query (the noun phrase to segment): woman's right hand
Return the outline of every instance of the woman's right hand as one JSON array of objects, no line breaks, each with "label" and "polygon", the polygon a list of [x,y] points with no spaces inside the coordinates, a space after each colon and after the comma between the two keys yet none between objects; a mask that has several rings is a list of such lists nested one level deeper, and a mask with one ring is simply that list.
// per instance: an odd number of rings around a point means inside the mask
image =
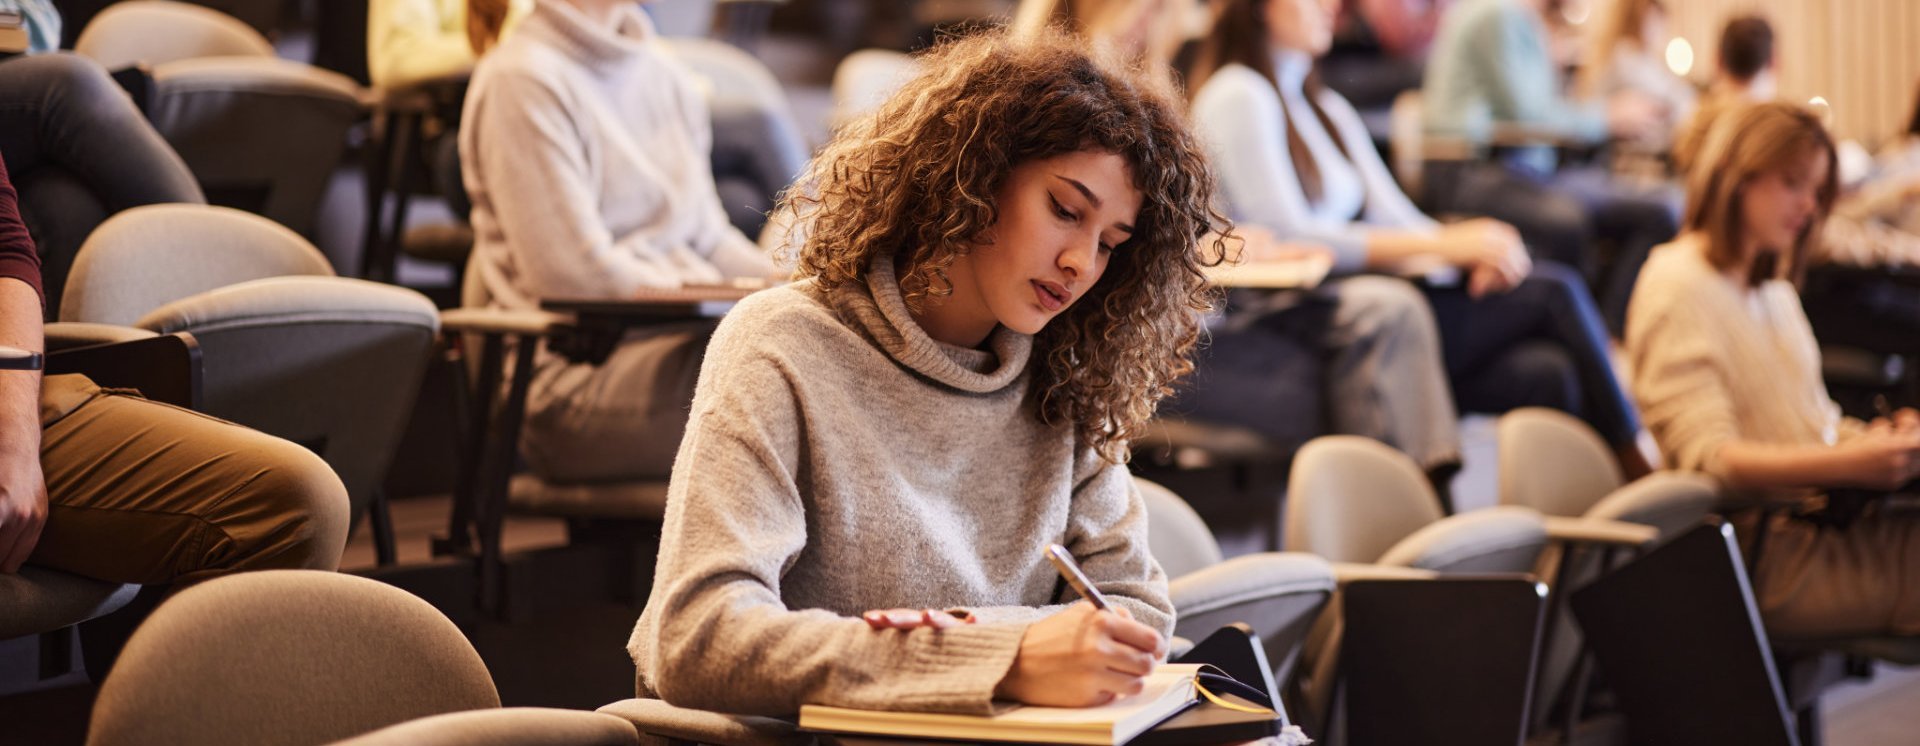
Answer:
[{"label": "woman's right hand", "polygon": [[1846,456],[1846,472],[1852,485],[1869,489],[1890,490],[1900,488],[1920,476],[1920,431],[1912,427],[1900,427],[1884,419],[1876,422],[1863,433],[1837,446]]},{"label": "woman's right hand", "polygon": [[1010,670],[996,689],[996,696],[1033,705],[1067,707],[1099,706],[1114,699],[1139,693],[1144,687],[1144,678],[1167,653],[1167,642],[1156,630],[1132,619],[1125,609],[1115,606],[1111,612],[1102,612],[1083,601],[1027,627]]},{"label": "woman's right hand", "polygon": [[1469,272],[1471,296],[1478,298],[1488,293],[1505,292],[1521,282],[1531,270],[1531,259],[1517,230],[1510,225],[1494,219],[1480,218],[1443,226],[1439,237],[1449,260]]}]

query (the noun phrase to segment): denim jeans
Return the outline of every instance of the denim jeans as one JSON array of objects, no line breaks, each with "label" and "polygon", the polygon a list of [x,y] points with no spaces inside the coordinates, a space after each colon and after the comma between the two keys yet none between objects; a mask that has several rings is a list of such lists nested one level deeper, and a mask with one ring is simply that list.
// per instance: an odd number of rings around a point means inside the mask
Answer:
[{"label": "denim jeans", "polygon": [[1428,288],[1427,296],[1439,328],[1448,373],[1456,399],[1463,411],[1498,413],[1524,406],[1544,406],[1568,412],[1585,420],[1611,445],[1632,444],[1641,428],[1637,412],[1611,366],[1608,335],[1594,302],[1577,273],[1567,266],[1539,261],[1532,274],[1509,292],[1473,299],[1461,288]]},{"label": "denim jeans", "polygon": [[48,316],[55,314],[68,270],[83,240],[105,215],[145,204],[184,202],[205,203],[204,195],[188,167],[151,126],[122,89],[95,62],[75,55],[57,53],[0,60],[0,155],[20,192],[22,213],[42,257]]}]

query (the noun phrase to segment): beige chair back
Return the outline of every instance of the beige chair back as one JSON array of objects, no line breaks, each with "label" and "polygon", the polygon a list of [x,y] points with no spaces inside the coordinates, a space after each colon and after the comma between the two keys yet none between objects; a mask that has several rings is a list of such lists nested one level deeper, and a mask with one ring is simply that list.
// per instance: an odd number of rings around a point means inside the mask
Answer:
[{"label": "beige chair back", "polygon": [[162,604],[132,637],[99,690],[87,741],[95,746],[160,743],[273,746],[321,744],[422,717],[499,706],[499,699],[484,663],[455,625],[423,600],[392,586],[356,576],[316,571],[281,570],[244,573],[216,579],[188,588]]},{"label": "beige chair back", "polygon": [[1583,515],[1625,482],[1612,450],[1588,425],[1567,413],[1547,408],[1530,407],[1509,411],[1497,423],[1500,503],[1525,506],[1549,515],[1573,517]]},{"label": "beige chair back", "polygon": [[1334,562],[1376,563],[1396,543],[1442,517],[1438,499],[1421,470],[1409,457],[1379,442],[1362,437],[1339,435],[1313,439],[1297,452],[1290,471],[1285,520],[1285,549],[1313,553]]},{"label": "beige chair back", "polygon": [[184,59],[229,56],[272,57],[276,54],[271,44],[256,30],[238,19],[204,6],[166,0],[127,0],[109,5],[91,20],[76,41],[75,52],[96,60],[110,70],[138,64],[157,65]]},{"label": "beige chair back", "polygon": [[465,711],[432,716],[395,725],[361,736],[338,742],[334,746],[635,746],[640,743],[637,728],[626,720],[605,713],[545,708],[506,708]]},{"label": "beige chair back", "polygon": [[1147,513],[1149,549],[1169,578],[1177,578],[1221,563],[1222,553],[1212,532],[1196,512],[1181,498],[1165,487],[1149,480],[1136,477],[1132,480],[1143,499]]},{"label": "beige chair back", "polygon": [[878,49],[864,49],[852,53],[843,59],[836,68],[831,85],[833,104],[832,120],[835,127],[841,126],[877,108],[920,71],[919,61],[902,52]]},{"label": "beige chair back", "polygon": [[136,207],[116,214],[91,233],[74,262],[59,313],[59,320],[129,325],[155,309],[179,299],[244,281],[287,275],[334,275],[325,257],[305,239],[271,220],[230,208],[200,205],[171,204]]}]

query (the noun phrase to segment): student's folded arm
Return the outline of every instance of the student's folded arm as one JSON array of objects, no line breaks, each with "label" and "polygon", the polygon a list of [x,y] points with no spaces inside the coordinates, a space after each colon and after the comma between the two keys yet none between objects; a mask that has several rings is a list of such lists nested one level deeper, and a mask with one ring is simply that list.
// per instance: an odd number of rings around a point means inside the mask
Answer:
[{"label": "student's folded arm", "polygon": [[[808,544],[806,512],[794,476],[799,470],[801,426],[787,371],[773,361],[708,358],[701,385],[726,394],[695,411],[677,457],[648,619],[636,629],[632,644],[645,686],[671,704],[735,713],[777,715],[796,713],[801,704],[824,704],[859,708],[986,713],[994,690],[1013,664],[1025,625],[982,622],[945,629],[874,630],[859,618],[819,609],[791,609],[782,600],[782,576]],[[726,355],[728,341],[717,337],[712,348]]]},{"label": "student's folded arm", "polygon": [[642,231],[615,237],[597,208],[600,201],[583,139],[557,92],[525,74],[510,73],[490,77],[465,126],[474,128],[472,160],[479,166],[473,180],[483,184],[484,200],[498,223],[520,271],[538,297],[580,297],[621,298],[647,287],[677,287],[683,282],[671,256],[685,250]]},{"label": "student's folded arm", "polygon": [[754,277],[767,277],[775,273],[775,265],[770,255],[748,237],[729,225],[725,227],[712,249],[708,259],[722,274],[729,278]]}]

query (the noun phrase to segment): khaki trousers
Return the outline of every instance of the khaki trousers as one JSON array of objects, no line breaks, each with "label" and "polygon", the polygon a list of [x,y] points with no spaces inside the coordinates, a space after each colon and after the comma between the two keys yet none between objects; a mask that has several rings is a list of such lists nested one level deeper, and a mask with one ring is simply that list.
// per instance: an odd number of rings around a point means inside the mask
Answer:
[{"label": "khaki trousers", "polygon": [[556,483],[599,483],[667,479],[688,421],[696,381],[715,322],[701,321],[657,325],[629,334],[603,364],[574,363],[553,354],[540,360],[531,384],[521,447],[530,468],[543,479]]},{"label": "khaki trousers", "polygon": [[282,568],[336,570],[347,537],[349,502],[340,480],[319,457],[298,445],[208,416],[96,386],[82,375],[47,376],[41,393],[42,465],[50,499],[49,516],[29,563],[114,582],[186,585],[235,571]]},{"label": "khaki trousers", "polygon": [[[1781,514],[1773,514],[1752,581],[1757,604],[1769,634],[1790,640],[1869,635],[1920,635],[1920,512],[1909,510],[1869,511],[1843,529],[1810,523]],[[1744,549],[1749,551],[1761,516],[1756,509],[1731,516]]]}]

